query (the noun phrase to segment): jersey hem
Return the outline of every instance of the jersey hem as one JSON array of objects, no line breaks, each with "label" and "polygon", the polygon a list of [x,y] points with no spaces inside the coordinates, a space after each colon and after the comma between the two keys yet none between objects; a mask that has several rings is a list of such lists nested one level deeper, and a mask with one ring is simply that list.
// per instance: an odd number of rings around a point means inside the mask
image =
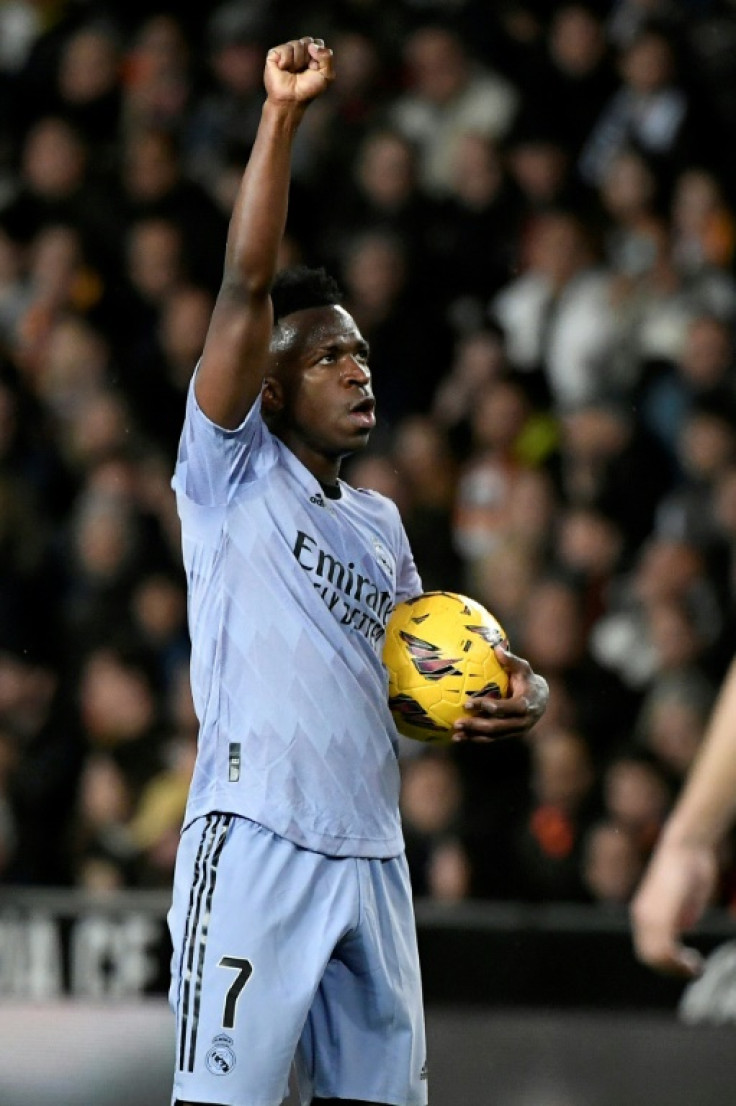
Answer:
[{"label": "jersey hem", "polygon": [[194,805],[187,810],[182,828],[182,833],[197,819],[213,813],[231,814],[248,820],[299,847],[309,851],[338,858],[392,859],[404,855],[405,843],[401,832],[388,839],[375,840],[370,838],[346,837],[295,831],[277,824],[275,820],[267,819],[246,810],[231,802],[219,802],[211,800],[206,803]]}]

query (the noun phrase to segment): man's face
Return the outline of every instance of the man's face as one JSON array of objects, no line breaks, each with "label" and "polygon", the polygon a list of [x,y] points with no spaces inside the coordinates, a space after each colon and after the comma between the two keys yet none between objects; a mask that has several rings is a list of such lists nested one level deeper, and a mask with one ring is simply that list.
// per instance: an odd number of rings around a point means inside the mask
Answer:
[{"label": "man's face", "polygon": [[364,447],[375,424],[375,407],[368,364],[368,346],[351,315],[340,306],[326,306],[297,311],[283,318],[275,329],[270,352],[270,364],[264,387],[264,411],[278,433],[297,454],[304,448],[323,457],[339,458]]}]

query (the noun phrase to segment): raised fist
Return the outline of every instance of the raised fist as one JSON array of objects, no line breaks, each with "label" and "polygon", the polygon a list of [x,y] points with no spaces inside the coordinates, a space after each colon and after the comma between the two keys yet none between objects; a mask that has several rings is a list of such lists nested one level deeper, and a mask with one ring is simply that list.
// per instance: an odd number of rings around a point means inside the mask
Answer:
[{"label": "raised fist", "polygon": [[304,37],[273,48],[267,54],[264,81],[268,97],[272,102],[305,104],[322,94],[334,77],[332,50],[326,47],[322,39]]}]

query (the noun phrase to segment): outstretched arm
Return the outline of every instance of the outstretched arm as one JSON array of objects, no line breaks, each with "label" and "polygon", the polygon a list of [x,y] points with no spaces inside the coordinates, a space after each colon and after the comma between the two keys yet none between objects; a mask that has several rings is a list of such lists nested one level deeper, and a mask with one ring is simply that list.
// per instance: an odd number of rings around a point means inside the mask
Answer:
[{"label": "outstretched arm", "polygon": [[278,252],[286,224],[293,140],[308,104],[324,91],[333,78],[332,53],[321,39],[307,37],[288,42],[269,51],[265,65],[264,82],[267,94],[255,142],[246,167],[229,224],[222,283],[215,304],[196,381],[196,398],[208,418],[224,428],[238,427],[260,392],[264,374],[273,322],[270,290],[276,271]]},{"label": "outstretched arm", "polygon": [[702,745],[683,790],[665,826],[631,908],[634,944],[638,957],[646,964],[663,972],[688,978],[698,973],[702,964],[699,952],[681,943],[680,936],[698,921],[710,901],[718,873],[717,849],[736,814],[736,664],[734,660],[725,678]]}]

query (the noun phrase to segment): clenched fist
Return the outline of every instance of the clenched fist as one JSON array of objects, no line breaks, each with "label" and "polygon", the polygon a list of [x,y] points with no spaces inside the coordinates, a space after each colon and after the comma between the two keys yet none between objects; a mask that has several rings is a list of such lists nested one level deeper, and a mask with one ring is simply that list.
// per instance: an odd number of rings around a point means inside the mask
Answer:
[{"label": "clenched fist", "polygon": [[264,81],[269,100],[283,104],[306,104],[323,93],[334,78],[333,63],[333,51],[326,47],[322,38],[303,37],[272,48],[267,55],[264,76]]}]

